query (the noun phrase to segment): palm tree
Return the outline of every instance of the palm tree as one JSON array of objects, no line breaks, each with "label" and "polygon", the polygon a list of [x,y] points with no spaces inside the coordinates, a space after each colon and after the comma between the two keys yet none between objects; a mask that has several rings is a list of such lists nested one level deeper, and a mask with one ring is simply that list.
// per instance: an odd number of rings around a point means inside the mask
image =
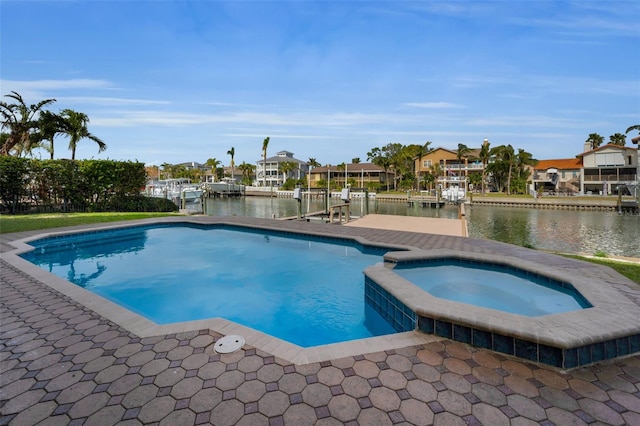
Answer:
[{"label": "palm tree", "polygon": [[106,150],[107,146],[101,139],[89,132],[87,126],[89,122],[89,118],[86,114],[69,109],[65,109],[61,113],[64,125],[61,133],[66,135],[70,138],[69,147],[72,153],[72,160],[75,160],[75,155],[78,142],[85,138],[92,140],[98,144],[98,153]]},{"label": "palm tree", "polygon": [[217,172],[218,166],[222,163],[221,161],[216,159],[217,158],[209,158],[205,163],[206,166],[211,168],[212,173],[214,177],[214,181],[217,176]]},{"label": "palm tree", "polygon": [[[422,157],[428,153],[430,152],[429,146],[430,146],[432,142],[430,141],[426,141],[423,145],[419,145],[419,146],[416,153],[418,158],[419,163],[420,162],[422,161]],[[420,165],[417,169],[417,173],[418,190],[420,189],[420,181],[421,171],[422,167]]]},{"label": "palm tree", "polygon": [[283,184],[285,183],[288,177],[290,172],[291,172],[297,168],[297,164],[295,162],[289,161],[283,161],[285,162],[280,162],[278,165],[279,170],[283,175]]},{"label": "palm tree", "polygon": [[46,148],[50,155],[50,159],[54,160],[54,138],[58,135],[64,133],[64,119],[59,115],[47,110],[41,112],[38,121],[38,138],[41,140],[48,141],[50,145]]},{"label": "palm tree", "polygon": [[[639,132],[640,134],[640,125],[633,125],[628,128],[627,129],[625,133],[627,134],[635,130]],[[638,144],[640,140],[640,136],[637,136],[631,140],[633,144]]]},{"label": "palm tree", "polygon": [[351,164],[359,164],[361,161],[359,157],[358,157],[351,159]]},{"label": "palm tree", "polygon": [[485,195],[485,190],[486,170],[488,162],[491,156],[490,144],[488,139],[484,139],[483,144],[480,150],[479,154],[479,158],[482,164],[482,194]]},{"label": "palm tree", "polygon": [[267,174],[266,167],[267,149],[270,139],[269,137],[266,137],[263,142],[262,148],[263,158],[263,176],[264,182],[263,186],[266,186],[266,172]]},{"label": "palm tree", "polygon": [[320,167],[322,165],[315,159],[317,158],[309,158],[307,162],[307,165],[314,168],[316,167]]},{"label": "palm tree", "polygon": [[621,146],[625,146],[626,142],[626,134],[616,133],[615,134],[609,136],[609,143],[615,145]]},{"label": "palm tree", "polygon": [[252,174],[255,170],[256,166],[245,162],[244,161],[238,166],[242,173],[242,182],[246,184],[252,183],[251,182]]},{"label": "palm tree", "polygon": [[[461,164],[462,158],[467,156],[471,151],[471,150],[467,145],[460,143],[459,142],[458,147],[458,148],[456,152],[456,156],[458,161],[459,167],[461,167]],[[467,175],[467,171],[465,168],[465,176]],[[466,158],[465,161],[466,163]]]},{"label": "palm tree", "polygon": [[7,129],[9,135],[4,141],[0,147],[0,155],[9,155],[16,145],[20,145],[29,150],[32,140],[30,135],[32,130],[38,127],[36,116],[44,106],[49,105],[57,101],[54,99],[47,99],[31,105],[27,106],[19,93],[13,91],[5,96],[15,100],[17,102],[10,104],[0,101],[0,113],[2,116],[2,122],[1,129]]},{"label": "palm tree", "polygon": [[597,148],[603,143],[604,139],[602,136],[596,133],[591,133],[593,134],[590,134],[585,142],[589,143],[591,145],[591,149],[595,149]]},{"label": "palm tree", "polygon": [[513,147],[510,145],[503,145],[496,147],[493,151],[500,161],[504,163],[508,166],[507,181],[507,194],[510,195],[511,193],[511,182],[513,167],[516,161],[516,156]]},{"label": "palm tree", "polygon": [[227,154],[231,156],[231,160],[230,164],[231,168],[231,176],[232,180],[235,179],[235,171],[234,169],[235,165],[234,158],[235,154],[235,150],[234,147],[231,147],[231,149],[227,151]]}]

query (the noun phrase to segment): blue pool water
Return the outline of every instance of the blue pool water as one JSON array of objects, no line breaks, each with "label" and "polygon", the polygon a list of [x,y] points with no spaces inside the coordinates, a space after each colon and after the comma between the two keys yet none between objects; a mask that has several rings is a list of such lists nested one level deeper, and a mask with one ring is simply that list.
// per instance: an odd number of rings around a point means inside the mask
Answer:
[{"label": "blue pool water", "polygon": [[555,283],[547,279],[529,274],[511,268],[451,260],[431,261],[419,266],[408,264],[400,264],[394,268],[394,272],[435,296],[440,298],[532,317],[581,309],[592,306],[574,289],[565,287],[560,282]]},{"label": "blue pool water", "polygon": [[363,246],[351,242],[280,234],[239,228],[181,225],[136,227],[39,240],[30,243],[36,249],[23,255],[25,259],[57,275],[161,324],[218,317],[230,320],[305,347],[395,333],[394,329],[364,302],[364,277],[362,271],[368,266],[382,261],[383,249]]}]

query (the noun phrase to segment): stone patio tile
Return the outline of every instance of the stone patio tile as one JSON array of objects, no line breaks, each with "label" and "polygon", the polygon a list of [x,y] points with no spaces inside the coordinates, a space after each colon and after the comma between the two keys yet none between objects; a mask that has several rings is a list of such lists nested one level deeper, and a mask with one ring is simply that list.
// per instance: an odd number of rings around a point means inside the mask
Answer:
[{"label": "stone patio tile", "polygon": [[572,412],[557,407],[553,407],[546,410],[548,420],[552,422],[557,425],[577,425],[575,426],[588,425],[585,421],[576,415]]},{"label": "stone patio tile", "polygon": [[343,394],[331,399],[328,405],[329,411],[333,417],[342,422],[355,421],[359,415],[360,407],[357,400],[350,396]]},{"label": "stone patio tile", "polygon": [[375,407],[379,408],[387,412],[394,411],[398,410],[400,406],[401,401],[397,393],[391,389],[384,387],[378,387],[371,390],[369,394],[369,399]]},{"label": "stone patio tile", "polygon": [[630,412],[630,411],[622,414],[623,417],[627,425],[636,425],[640,424],[640,413],[636,412]]},{"label": "stone patio tile", "polygon": [[487,403],[481,402],[472,406],[472,412],[473,416],[479,420],[483,425],[502,426],[510,426],[510,420],[499,408]]},{"label": "stone patio tile", "polygon": [[195,422],[196,414],[189,410],[183,409],[181,410],[173,411],[160,421],[160,426],[190,425]]},{"label": "stone patio tile", "polygon": [[184,378],[186,371],[181,368],[171,368],[161,372],[155,377],[154,384],[161,388],[174,385]]},{"label": "stone patio tile", "polygon": [[521,376],[512,375],[504,378],[505,385],[515,392],[530,398],[534,398],[540,395],[538,388],[525,378]]},{"label": "stone patio tile", "polygon": [[70,410],[68,411],[68,415],[73,419],[87,417],[100,409],[106,405],[110,398],[109,394],[103,392],[88,395],[74,403]]},{"label": "stone patio tile", "polygon": [[583,411],[595,419],[609,425],[621,425],[625,424],[623,417],[617,412],[602,402],[585,398],[578,401],[579,404]]},{"label": "stone patio tile", "polygon": [[272,425],[278,424],[276,418],[272,419],[267,418],[267,417],[260,413],[251,413],[253,414],[244,415],[236,424],[236,426],[263,426]]},{"label": "stone patio tile", "polygon": [[441,376],[440,380],[448,389],[458,393],[463,394],[467,393],[471,391],[472,387],[471,383],[461,375],[452,373],[446,373]]},{"label": "stone patio tile", "polygon": [[75,384],[80,381],[84,374],[80,371],[74,371],[72,372],[68,372],[56,377],[47,383],[45,389],[49,392],[65,389]]},{"label": "stone patio tile", "polygon": [[107,356],[102,356],[88,362],[83,366],[82,370],[86,373],[96,373],[101,371],[114,364],[116,358],[110,355],[105,355]]},{"label": "stone patio tile", "polygon": [[545,410],[533,400],[519,394],[512,394],[507,397],[507,401],[509,406],[522,416],[536,421],[540,421],[546,418]]},{"label": "stone patio tile", "polygon": [[273,392],[268,392],[261,397],[258,402],[258,408],[261,413],[268,417],[282,416],[289,406],[289,396],[281,391],[275,391]]},{"label": "stone patio tile", "polygon": [[446,412],[442,412],[435,415],[433,425],[436,426],[467,426],[467,423],[460,417],[454,414]]},{"label": "stone patio tile", "polygon": [[498,407],[505,405],[507,401],[505,394],[496,388],[488,384],[484,383],[479,383],[472,385],[472,393],[482,401],[493,406]]},{"label": "stone patio tile", "polygon": [[328,366],[320,369],[317,374],[317,377],[319,381],[329,386],[337,385],[341,383],[345,377],[343,371],[336,367],[332,366]]},{"label": "stone patio tile", "polygon": [[0,400],[5,400],[13,398],[23,393],[32,388],[32,387],[36,382],[36,380],[32,378],[28,378],[26,379],[21,379],[2,387],[0,390]]},{"label": "stone patio tile", "polygon": [[55,411],[57,404],[53,401],[48,401],[33,405],[27,410],[22,411],[13,418],[11,424],[14,425],[34,425],[46,419]]},{"label": "stone patio tile", "polygon": [[8,400],[1,408],[1,412],[3,416],[9,414],[15,414],[20,412],[40,402],[42,398],[46,395],[46,391],[42,389],[37,389],[24,392],[17,396]]},{"label": "stone patio tile", "polygon": [[490,368],[482,366],[474,367],[472,371],[472,375],[480,381],[488,384],[494,386],[498,386],[503,384],[503,377],[494,370]]},{"label": "stone patio tile", "polygon": [[[289,394],[299,393],[303,390],[306,385],[306,380],[304,376],[298,373],[289,373],[291,374],[286,374],[279,379],[278,384],[278,388],[282,391]],[[343,383],[349,379],[343,380]]]},{"label": "stone patio tile", "polygon": [[472,354],[472,359],[478,363],[481,366],[491,369],[496,369],[501,367],[501,361],[497,358],[496,354],[486,350],[479,350]]},{"label": "stone patio tile", "polygon": [[306,404],[296,404],[288,407],[283,415],[284,425],[308,426],[316,425],[317,419],[315,409]]},{"label": "stone patio tile", "polygon": [[93,426],[98,426],[117,425],[125,412],[125,410],[122,406],[118,405],[111,405],[103,408],[96,412],[86,419],[86,423],[85,424]]},{"label": "stone patio tile", "polygon": [[459,416],[466,416],[471,414],[471,405],[464,396],[458,393],[448,390],[446,390],[438,393],[437,401],[439,402],[446,411],[450,412]]},{"label": "stone patio tile", "polygon": [[587,398],[594,399],[598,401],[603,402],[609,399],[609,397],[606,392],[593,384],[582,380],[576,379],[572,379],[568,381],[570,388],[577,392],[581,395]]},{"label": "stone patio tile", "polygon": [[565,391],[548,387],[540,388],[540,393],[543,398],[548,401],[554,405],[567,411],[573,411],[578,410],[579,406],[575,398],[573,398],[565,392]]},{"label": "stone patio tile", "polygon": [[202,389],[203,380],[198,377],[189,377],[191,378],[186,378],[175,384],[172,389],[171,394],[174,398],[179,399],[189,398],[195,394]]},{"label": "stone patio tile", "polygon": [[415,364],[412,369],[412,372],[419,378],[428,382],[432,382],[440,380],[440,372],[434,367],[430,365],[420,363],[422,364]]},{"label": "stone patio tile", "polygon": [[244,414],[244,405],[239,401],[235,399],[230,399],[232,400],[223,401],[216,405],[211,412],[210,416],[210,420],[212,424],[223,426],[229,426],[234,425],[241,419]]},{"label": "stone patio tile", "polygon": [[322,406],[326,406],[330,400],[332,396],[331,392],[328,386],[317,383],[307,385],[301,393],[304,402],[312,407],[316,408]]},{"label": "stone patio tile", "polygon": [[125,365],[111,365],[97,373],[94,379],[96,383],[101,384],[106,383],[110,383],[125,375],[129,368]]},{"label": "stone patio tile", "polygon": [[569,386],[566,379],[559,374],[553,371],[545,369],[539,369],[534,372],[534,377],[539,381],[549,387],[562,390],[568,388]]},{"label": "stone patio tile", "polygon": [[158,422],[174,410],[175,403],[175,399],[169,396],[161,396],[150,401],[141,407],[138,417],[138,419],[144,423]]},{"label": "stone patio tile", "polygon": [[122,395],[127,393],[139,386],[142,380],[142,376],[135,374],[130,374],[124,376],[117,379],[108,386],[107,392],[111,395]]}]

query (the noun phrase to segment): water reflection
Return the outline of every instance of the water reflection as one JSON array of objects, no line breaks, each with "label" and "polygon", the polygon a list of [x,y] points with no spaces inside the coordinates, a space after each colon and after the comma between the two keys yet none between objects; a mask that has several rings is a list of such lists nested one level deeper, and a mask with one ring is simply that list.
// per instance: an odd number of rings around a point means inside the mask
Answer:
[{"label": "water reflection", "polygon": [[[612,255],[635,257],[640,257],[640,215],[620,215],[616,212],[585,211],[519,208],[492,206],[467,206],[467,213],[469,233],[471,237],[490,239],[524,246],[563,252],[593,254],[599,250]],[[244,197],[236,199],[207,199],[207,214],[214,216],[243,216],[267,218],[296,216],[298,211],[297,201],[292,199],[257,197]],[[369,213],[429,217],[458,218],[458,207],[448,205],[441,209],[410,206],[404,202],[386,202],[369,200]],[[325,206],[322,200],[303,200],[302,213],[324,210]],[[352,200],[351,215],[363,215],[366,210],[363,200]]]}]

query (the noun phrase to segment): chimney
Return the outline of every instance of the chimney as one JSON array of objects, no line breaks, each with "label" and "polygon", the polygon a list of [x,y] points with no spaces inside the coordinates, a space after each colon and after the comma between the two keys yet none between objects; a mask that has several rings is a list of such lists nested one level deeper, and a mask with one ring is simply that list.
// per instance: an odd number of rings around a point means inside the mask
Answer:
[{"label": "chimney", "polygon": [[582,152],[587,152],[593,150],[593,144],[590,140],[586,140],[584,144],[584,151]]}]

